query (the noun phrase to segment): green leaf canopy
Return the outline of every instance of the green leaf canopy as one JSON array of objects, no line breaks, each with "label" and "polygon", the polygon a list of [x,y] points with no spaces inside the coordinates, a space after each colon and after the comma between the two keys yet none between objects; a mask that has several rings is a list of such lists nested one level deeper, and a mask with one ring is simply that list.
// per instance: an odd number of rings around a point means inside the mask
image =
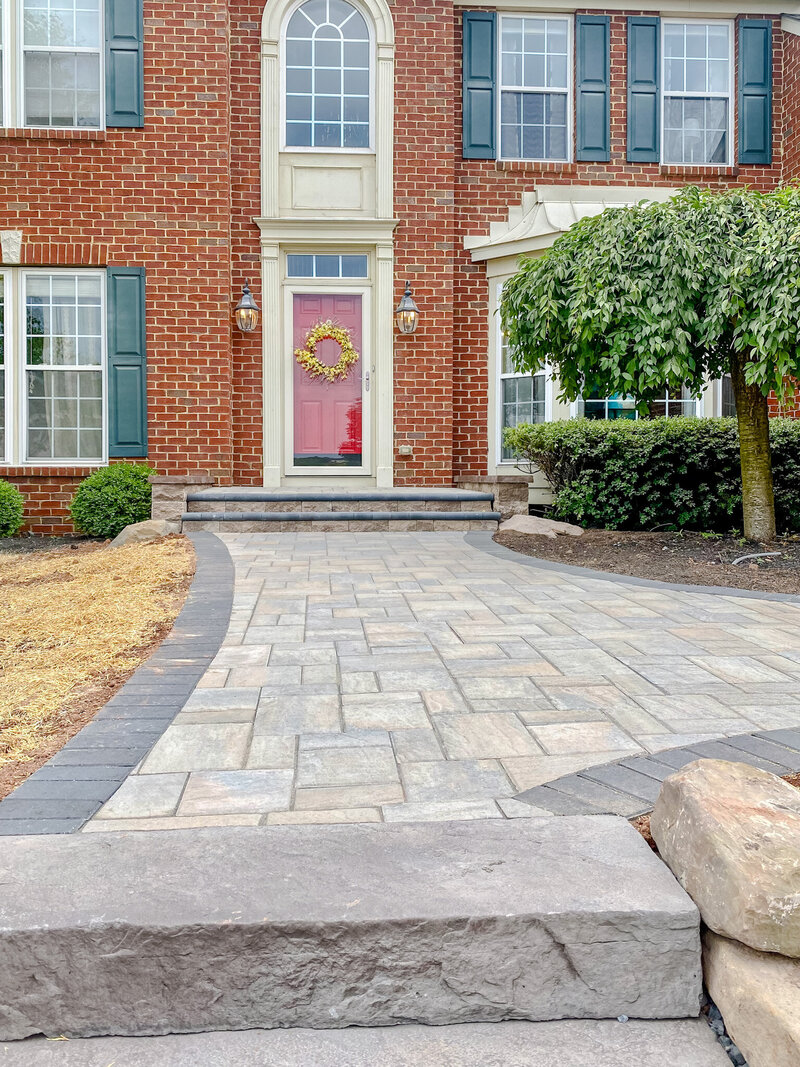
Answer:
[{"label": "green leaf canopy", "polygon": [[719,193],[688,187],[666,202],[606,209],[601,214],[578,221],[540,257],[522,259],[518,273],[505,284],[501,304],[502,323],[517,370],[534,372],[548,363],[561,381],[563,399],[572,400],[595,389],[596,395],[631,394],[641,403],[663,397],[665,389],[685,387],[696,397],[709,381],[729,371],[732,353],[741,353],[747,384],[783,397],[800,371],[800,187],[793,186],[766,193],[745,188]]}]

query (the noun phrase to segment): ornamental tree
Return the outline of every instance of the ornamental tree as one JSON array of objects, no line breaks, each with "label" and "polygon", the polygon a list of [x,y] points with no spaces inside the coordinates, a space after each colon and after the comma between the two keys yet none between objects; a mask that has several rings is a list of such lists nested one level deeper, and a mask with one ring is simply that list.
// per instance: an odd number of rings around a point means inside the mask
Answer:
[{"label": "ornamental tree", "polygon": [[766,542],[776,535],[767,398],[772,391],[783,400],[800,374],[800,187],[794,185],[767,193],[745,188],[719,193],[688,187],[666,202],[610,209],[577,222],[540,257],[522,259],[518,272],[504,287],[501,305],[502,323],[517,370],[534,372],[548,364],[561,381],[562,399],[575,400],[582,394],[634,396],[642,411],[667,390],[684,388],[697,397],[710,380],[731,373],[738,420],[745,537]]}]

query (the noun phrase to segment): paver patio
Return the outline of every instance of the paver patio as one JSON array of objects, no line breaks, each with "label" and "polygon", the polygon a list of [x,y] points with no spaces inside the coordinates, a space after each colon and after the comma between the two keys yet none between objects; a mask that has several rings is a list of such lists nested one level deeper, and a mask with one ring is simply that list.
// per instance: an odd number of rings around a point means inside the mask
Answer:
[{"label": "paver patio", "polygon": [[490,554],[460,533],[301,533],[221,535],[237,567],[234,605],[227,639],[197,689],[140,766],[86,826],[85,831],[290,823],[399,821],[523,816],[542,813],[511,798],[522,790],[610,760],[720,737],[800,724],[800,604],[784,601],[647,586],[542,568]]}]

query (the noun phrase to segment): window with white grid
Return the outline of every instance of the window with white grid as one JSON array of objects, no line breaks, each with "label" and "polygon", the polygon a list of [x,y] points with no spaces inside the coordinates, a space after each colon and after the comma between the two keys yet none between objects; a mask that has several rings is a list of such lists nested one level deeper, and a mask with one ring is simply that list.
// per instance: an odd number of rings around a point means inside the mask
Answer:
[{"label": "window with white grid", "polygon": [[500,91],[499,96],[500,118],[500,156],[505,159],[568,160],[570,150],[569,127],[571,70],[570,57],[570,24],[568,19],[559,17],[522,17],[502,16],[500,20],[499,49]]},{"label": "window with white grid", "polygon": [[96,273],[82,272],[77,274],[37,272],[24,275],[25,334],[25,460],[30,461],[70,460],[99,461],[103,456],[103,371],[104,353],[103,276]]},{"label": "window with white grid", "polygon": [[732,24],[728,22],[681,22],[663,19],[662,23],[663,89],[662,109],[663,148],[662,160],[667,163],[710,164],[727,165],[731,157],[731,145],[733,69]]},{"label": "window with white grid", "polygon": [[307,0],[292,15],[287,26],[285,40],[285,141],[287,147],[311,147],[323,149],[362,149],[370,147],[371,40],[366,21],[360,12],[345,0]]},{"label": "window with white grid", "polygon": [[514,460],[514,456],[503,440],[505,429],[525,423],[540,423],[546,421],[546,372],[542,370],[533,375],[519,372],[514,367],[506,337],[499,329],[500,358],[499,363],[500,450],[500,462],[510,462]]},{"label": "window with white grid", "polygon": [[677,389],[666,390],[663,397],[648,403],[646,412],[642,417],[637,408],[636,401],[631,397],[618,394],[603,398],[597,391],[592,391],[576,402],[576,414],[589,419],[606,420],[688,416],[695,416],[701,414],[701,403],[684,387]]},{"label": "window with white grid", "polygon": [[100,0],[22,0],[22,101],[23,125],[37,127],[100,127],[102,123],[102,17]]}]

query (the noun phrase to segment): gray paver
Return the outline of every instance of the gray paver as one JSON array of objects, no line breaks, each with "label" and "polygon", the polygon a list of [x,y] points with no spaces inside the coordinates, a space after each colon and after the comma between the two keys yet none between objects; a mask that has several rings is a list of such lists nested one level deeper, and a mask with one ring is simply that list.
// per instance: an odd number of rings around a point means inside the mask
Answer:
[{"label": "gray paver", "polygon": [[[106,742],[103,752],[66,746],[49,771],[74,768],[77,781],[94,762],[101,778],[114,763],[146,774],[277,771],[293,774],[292,810],[300,813],[392,808],[391,820],[413,818],[416,805],[443,805],[457,818],[473,817],[478,808],[512,818],[498,803],[519,792],[614,761],[624,761],[617,770],[600,768],[585,779],[630,794],[639,805],[673,766],[698,757],[697,745],[759,730],[762,746],[783,743],[772,731],[786,730],[784,753],[799,750],[800,604],[786,600],[662,587],[553,566],[507,552],[484,536],[451,532],[250,532],[240,528],[220,536],[236,567],[236,587],[228,636],[219,650],[205,638],[195,647],[191,629],[203,623],[202,604],[187,618],[191,626],[175,636],[172,660],[152,657],[152,679],[99,715],[96,738]],[[208,669],[178,717],[147,756],[152,737],[165,721],[164,695],[195,683],[200,668]],[[551,809],[573,810],[575,799],[549,791]],[[738,747],[758,760],[770,760],[769,750]],[[168,664],[184,673],[172,684]],[[358,749],[379,754],[374,759],[349,753]],[[152,816],[179,823],[181,815]]]},{"label": "gray paver", "polygon": [[131,775],[97,814],[97,818],[132,818],[174,815],[187,779],[187,773],[167,773],[147,775]]},{"label": "gray paver", "polygon": [[197,772],[190,774],[178,810],[178,815],[213,815],[231,813],[254,813],[288,809],[290,802],[293,774],[291,770],[241,770],[235,771]]}]

